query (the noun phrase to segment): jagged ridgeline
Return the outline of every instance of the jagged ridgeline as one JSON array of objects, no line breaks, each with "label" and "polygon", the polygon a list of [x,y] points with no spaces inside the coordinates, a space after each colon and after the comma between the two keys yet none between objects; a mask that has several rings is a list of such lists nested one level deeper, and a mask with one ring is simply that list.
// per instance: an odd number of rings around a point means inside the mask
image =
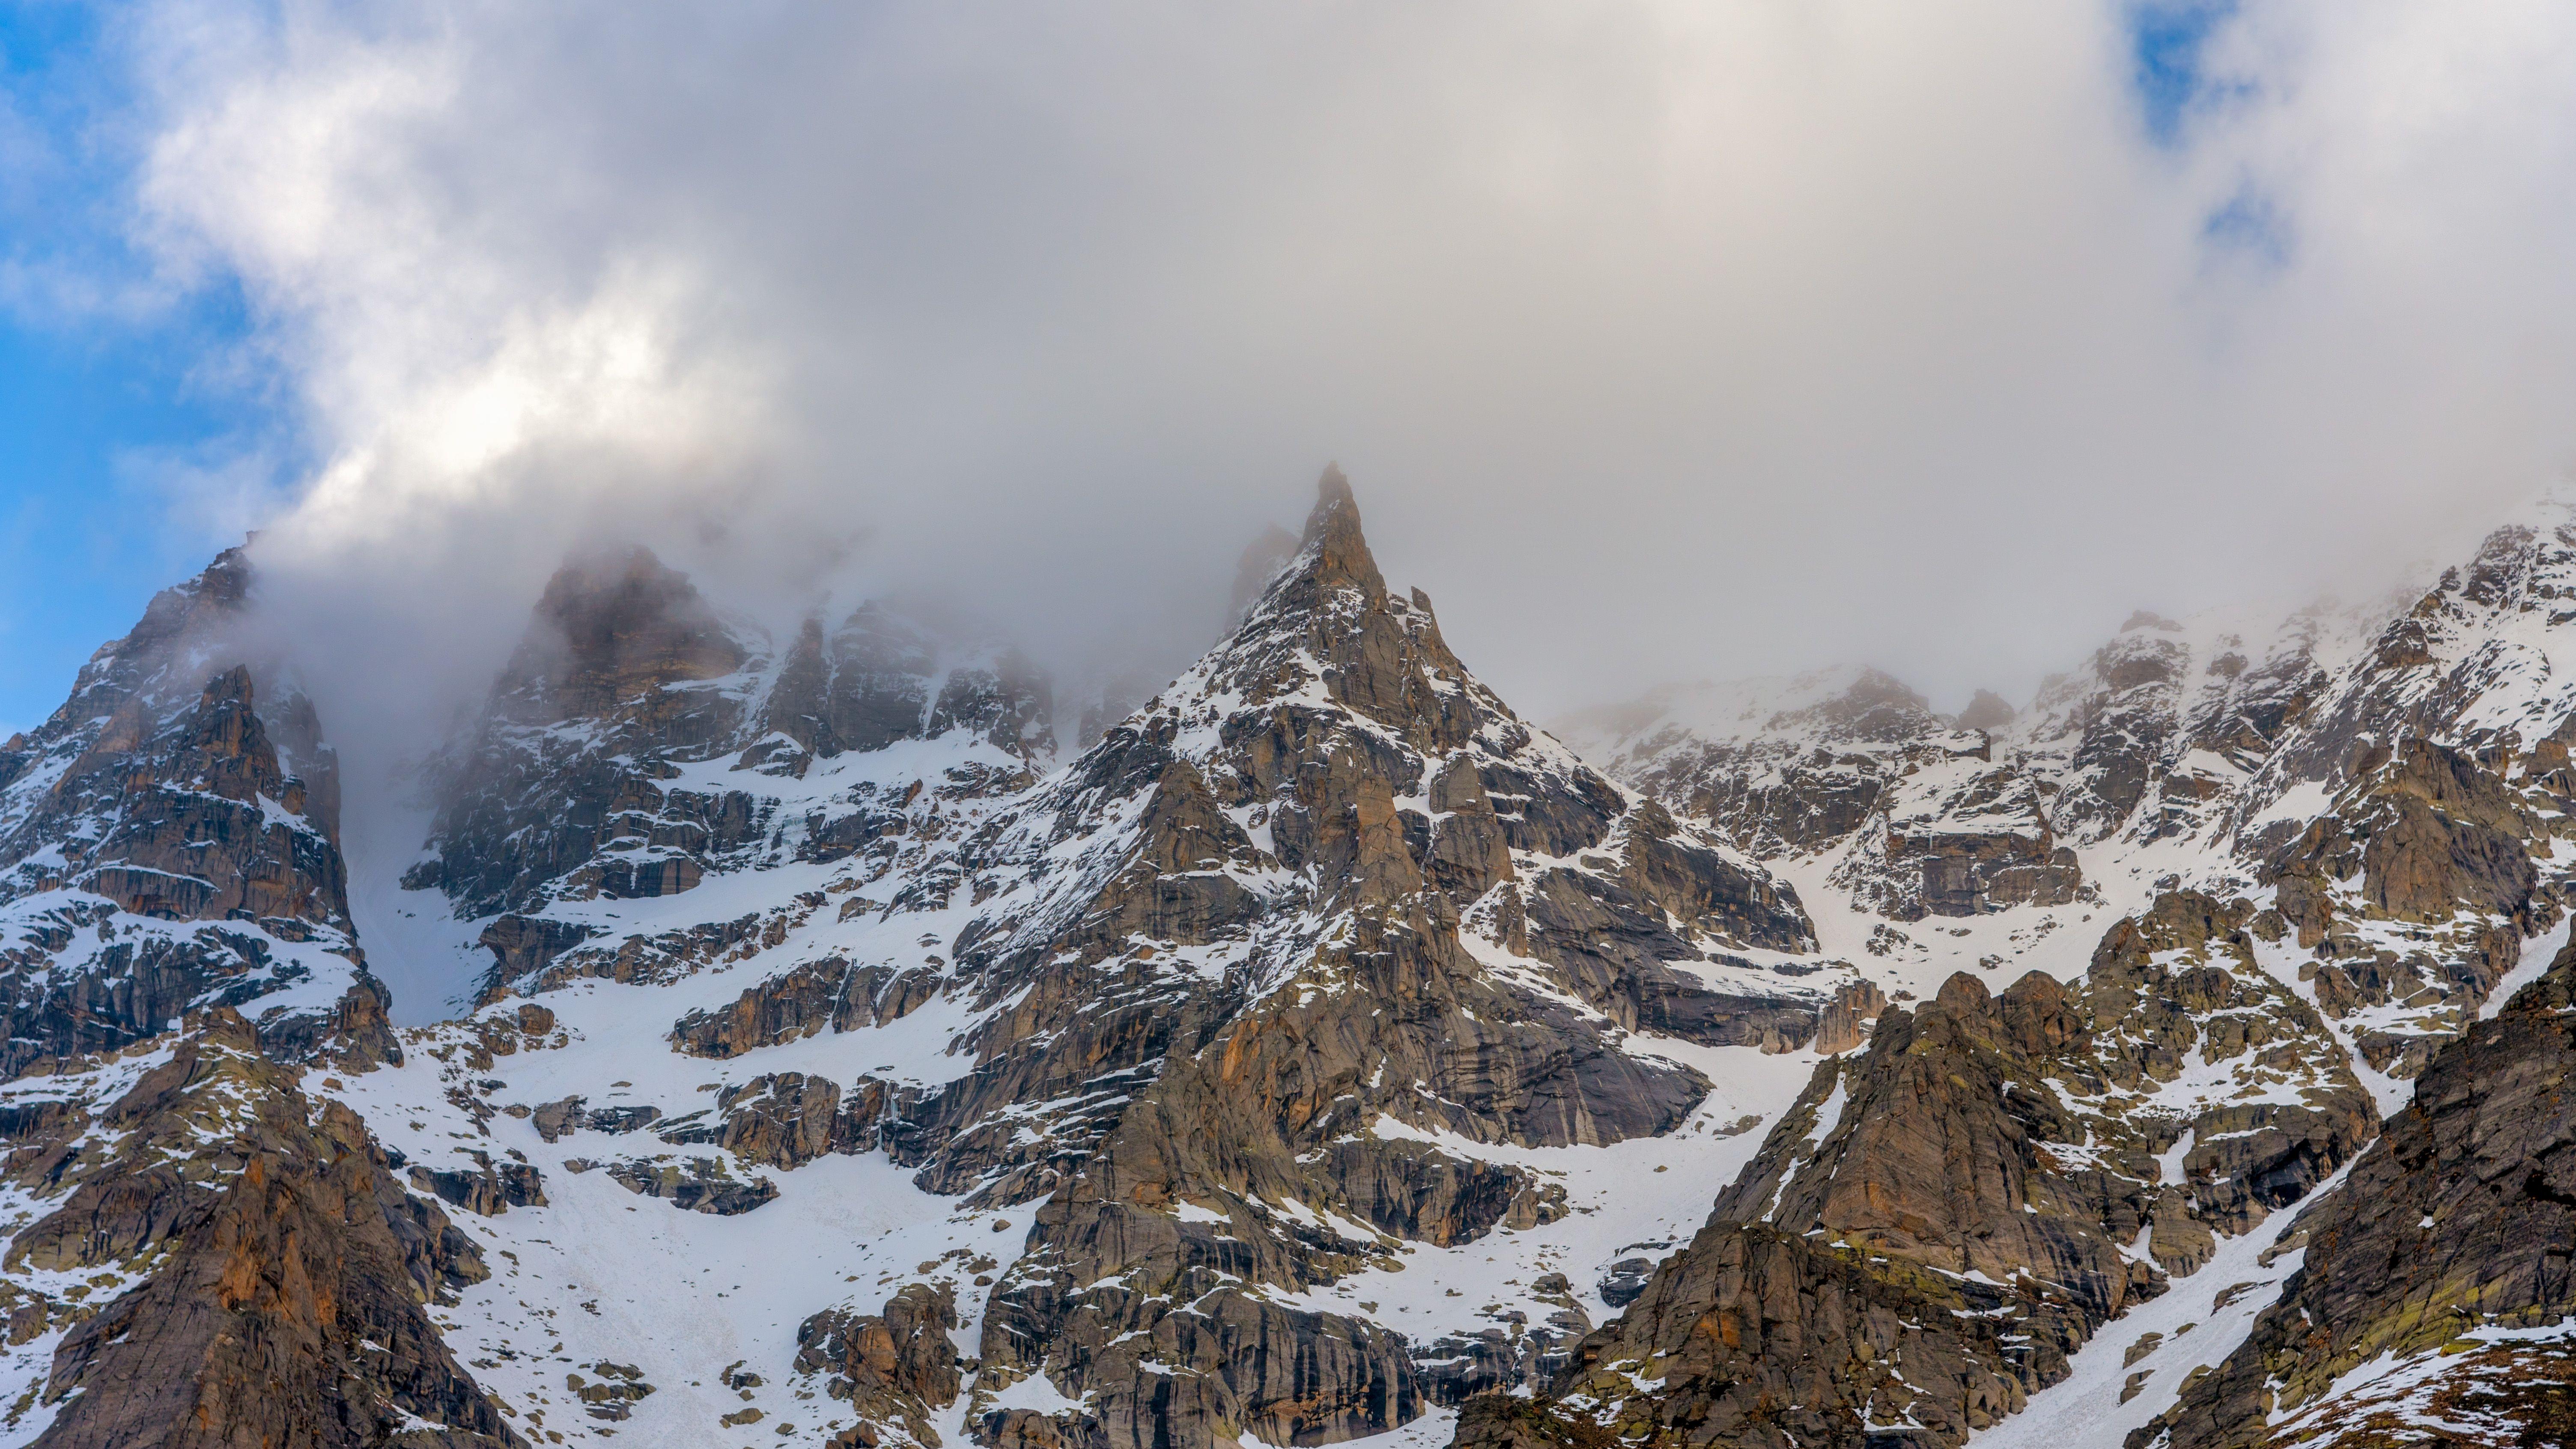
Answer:
[{"label": "jagged ridgeline", "polygon": [[190,1009],[254,1004],[263,1041],[282,1059],[306,1059],[322,1049],[335,1024],[341,1053],[399,1055],[383,1022],[383,994],[355,946],[340,853],[338,760],[285,660],[251,655],[243,633],[251,566],[240,549],[224,553],[200,577],[157,595],[131,634],[102,647],[82,669],[69,699],[42,727],[0,744],[0,911],[5,911],[8,1041],[0,1047],[0,1071],[10,1075],[155,1037]]},{"label": "jagged ridgeline", "polygon": [[339,845],[337,760],[287,661],[250,648],[251,563],[234,549],[194,580],[157,596],[131,634],[97,652],[54,717],[0,750],[0,913],[10,984],[0,1123],[10,1149],[0,1171],[10,1243],[0,1261],[0,1301],[8,1313],[4,1422],[10,1441],[64,1444],[373,1443],[411,1423],[446,1424],[451,1444],[520,1443],[441,1337],[427,1311],[488,1275],[475,1242],[388,1173],[390,1158],[350,1106],[312,1094],[305,1069],[363,1072],[403,1060],[354,936]]},{"label": "jagged ridgeline", "polygon": [[[0,1444],[1009,1446],[1013,1449],[1219,1449],[1351,1441],[1944,1449],[2563,1442],[2569,1406],[2564,1076],[2576,955],[2562,954],[2576,700],[2576,524],[2553,502],[2428,587],[2378,602],[2169,620],[2145,613],[2020,710],[1989,694],[1952,716],[1877,670],[1672,688],[1549,732],[1518,716],[1449,650],[1427,598],[1386,584],[1337,470],[1301,532],[1256,540],[1215,645],[1177,680],[1056,686],[994,627],[911,598],[845,603],[772,634],[641,549],[579,557],[550,580],[480,712],[428,765],[417,854],[355,881],[341,852],[337,756],[238,549],[98,654],[55,719],[0,751],[0,864],[13,1014],[0,1085],[8,1245],[0,1257]],[[364,951],[457,1002],[455,1020],[396,1031]]]}]

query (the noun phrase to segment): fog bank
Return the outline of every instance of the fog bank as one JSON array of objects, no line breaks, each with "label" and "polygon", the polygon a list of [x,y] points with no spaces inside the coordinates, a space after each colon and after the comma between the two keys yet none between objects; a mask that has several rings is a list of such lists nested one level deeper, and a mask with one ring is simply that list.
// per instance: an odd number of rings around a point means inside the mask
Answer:
[{"label": "fog bank", "polygon": [[[1203,642],[1243,545],[1267,522],[1295,522],[1326,459],[1349,470],[1389,576],[1427,587],[1459,652],[1524,710],[1542,716],[1672,679],[1878,663],[1954,706],[1981,684],[2020,698],[2143,606],[2171,614],[2250,597],[2367,592],[2409,557],[2455,550],[2571,458],[2576,14],[2372,3],[2064,4],[1435,5],[679,7],[473,3],[244,7],[173,0],[131,14],[131,53],[148,95],[133,226],[167,275],[241,287],[258,323],[249,369],[288,389],[315,460],[237,498],[343,737],[396,754],[487,683],[548,571],[569,547],[637,538],[767,617],[899,586],[943,589],[989,613],[1062,668],[1183,658]],[[2141,18],[2180,27],[2189,42],[2142,72]]]}]

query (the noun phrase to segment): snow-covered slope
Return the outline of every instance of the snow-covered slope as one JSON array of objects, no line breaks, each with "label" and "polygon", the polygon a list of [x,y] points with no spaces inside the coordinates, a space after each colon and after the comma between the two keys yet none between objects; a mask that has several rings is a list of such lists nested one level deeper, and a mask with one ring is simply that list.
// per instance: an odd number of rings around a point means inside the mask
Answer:
[{"label": "snow-covered slope", "polygon": [[[2388,604],[2138,619],[2016,713],[1991,698],[1952,718],[1873,670],[1669,689],[1549,733],[1520,718],[1449,651],[1427,598],[1387,587],[1335,472],[1302,536],[1258,544],[1229,637],[1120,719],[1098,709],[1059,758],[1048,682],[989,630],[884,600],[772,637],[643,552],[579,559],[551,583],[480,716],[419,779],[416,814],[340,830],[333,759],[286,657],[248,654],[249,559],[233,553],[94,661],[58,719],[0,753],[0,831],[16,1002],[1,1099],[1,1443],[894,1444],[1124,1449],[1294,1443],[1695,1444],[2226,1443],[2478,1410],[2466,1442],[2510,1443],[2542,1413],[2499,1387],[2546,1370],[2552,1180],[2472,1204],[2478,1165],[2369,1147],[2383,1113],[2415,1110],[2437,1146],[2493,1117],[2538,1161],[2570,1135],[2510,1088],[2556,1051],[2575,709],[2576,512],[2549,500],[2423,591]],[[2392,1226],[2331,1194],[2365,1178],[2430,1225],[2477,1235],[2495,1271],[2464,1281],[2366,1268]],[[2331,1302],[2386,1350],[2362,1359],[2295,1326]],[[2444,1293],[2480,1317],[2455,1354],[2424,1325]],[[393,1031],[368,960],[424,1003]],[[2242,1408],[2279,1354],[2277,1429]]]}]

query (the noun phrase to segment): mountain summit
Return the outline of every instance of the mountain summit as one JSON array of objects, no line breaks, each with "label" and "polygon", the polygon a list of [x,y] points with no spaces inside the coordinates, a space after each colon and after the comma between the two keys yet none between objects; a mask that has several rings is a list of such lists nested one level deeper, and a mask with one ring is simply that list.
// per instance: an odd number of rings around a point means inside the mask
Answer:
[{"label": "mountain summit", "polygon": [[[1220,1449],[1326,1443],[2056,1449],[2555,1442],[2565,1423],[2561,1074],[2576,702],[2558,658],[2576,621],[2576,512],[2549,504],[2420,593],[2367,606],[2136,619],[2018,708],[1987,694],[1953,717],[1879,669],[1668,687],[1548,733],[1514,711],[1449,648],[1428,597],[1387,584],[1347,478],[1329,469],[1303,528],[1249,547],[1227,635],[1161,687],[1085,692],[1079,753],[1060,753],[1051,681],[995,628],[910,598],[842,599],[775,635],[640,547],[572,558],[533,601],[520,645],[425,773],[418,855],[355,883],[340,850],[340,766],[241,549],[156,600],[43,727],[0,747],[0,919],[13,993],[1,1074],[1,1426],[12,1443],[362,1446],[771,1443],[878,1449]],[[451,993],[450,1020],[397,1032],[365,952]]]}]

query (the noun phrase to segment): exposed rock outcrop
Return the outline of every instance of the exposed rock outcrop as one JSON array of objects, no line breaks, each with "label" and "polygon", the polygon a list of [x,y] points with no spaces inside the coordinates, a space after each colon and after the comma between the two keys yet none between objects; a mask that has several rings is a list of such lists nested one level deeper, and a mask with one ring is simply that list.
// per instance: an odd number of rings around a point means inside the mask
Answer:
[{"label": "exposed rock outcrop", "polygon": [[[2241,924],[2253,908],[2176,893],[2106,936],[2080,993],[2034,972],[1998,998],[1963,973],[1917,1010],[1884,1009],[1862,1054],[1826,1062],[1685,1251],[1661,1265],[1626,1314],[1580,1343],[1535,1412],[1488,1410],[1462,1418],[1459,1443],[1578,1442],[1603,1430],[1626,1442],[1867,1446],[1906,1433],[1925,1445],[1955,1446],[2066,1374],[2068,1357],[2107,1321],[2207,1260],[2216,1240],[2307,1194],[2370,1137],[2371,1102],[2304,1008],[2259,968]],[[2230,1063],[2233,1089],[2215,1094],[2185,1078]],[[2179,1146],[2184,1179],[2170,1182],[2158,1158]]]},{"label": "exposed rock outcrop", "polygon": [[2566,1266],[2576,1236],[2576,1124],[2564,1084],[2576,1067],[2576,948],[2489,1019],[2434,1055],[2409,1106],[2389,1121],[2382,1142],[2356,1164],[2347,1183],[2301,1220],[2305,1261],[2242,1345],[2218,1367],[2187,1384],[2175,1409],[2129,1439],[2133,1449],[2240,1449],[2296,1443],[2415,1443],[2438,1426],[2442,1442],[2497,1446],[2561,1442],[2572,1427],[2566,1370],[2576,1293]]},{"label": "exposed rock outcrop", "polygon": [[630,1190],[647,1197],[665,1200],[680,1209],[724,1216],[746,1214],[776,1199],[777,1185],[765,1176],[744,1180],[733,1176],[719,1160],[696,1156],[676,1159],[666,1157],[616,1163],[606,1169],[609,1177]]},{"label": "exposed rock outcrop", "polygon": [[1837,987],[1834,997],[1821,1014],[1813,1045],[1818,1053],[1829,1056],[1851,1051],[1863,1044],[1866,1027],[1877,1019],[1888,1005],[1886,995],[1874,982],[1858,981]]},{"label": "exposed rock outcrop", "polygon": [[960,1364],[948,1332],[959,1325],[952,1290],[911,1283],[899,1291],[874,1316],[831,1310],[811,1316],[797,1331],[796,1371],[821,1377],[826,1397],[847,1401],[860,1418],[856,1442],[870,1446],[903,1441],[938,1449],[943,1441],[931,1423],[932,1414],[956,1402],[961,1386]]},{"label": "exposed rock outcrop", "polygon": [[499,1447],[524,1443],[460,1366],[422,1309],[486,1275],[471,1243],[432,1204],[402,1191],[356,1113],[304,1097],[292,1071],[258,1057],[256,1032],[236,1015],[221,1011],[197,1020],[169,1057],[100,1110],[59,1112],[56,1128],[12,1152],[8,1175],[63,1195],[59,1209],[22,1232],[8,1250],[12,1261],[109,1272],[132,1283],[93,1314],[69,1302],[53,1311],[68,1324],[40,1397],[59,1409],[35,1443],[46,1446],[293,1444],[370,1447],[399,1441]]},{"label": "exposed rock outcrop", "polygon": [[[346,869],[338,846],[338,766],[310,702],[269,661],[251,658],[247,626],[254,572],[244,549],[226,551],[198,578],[156,596],[130,635],[102,647],[83,669],[69,700],[40,728],[0,746],[0,981],[7,984],[0,1077],[50,1059],[115,1048],[162,1033],[185,1012],[221,1003],[249,1011],[279,1055],[303,1059],[329,1051],[359,1064],[397,1055],[379,984],[363,970],[348,914]],[[263,1009],[254,1003],[300,985],[299,1005]]]},{"label": "exposed rock outcrop", "polygon": [[829,957],[790,970],[750,988],[727,1010],[695,1012],[673,1024],[673,1041],[680,1050],[696,1057],[729,1058],[753,1049],[815,1035],[823,1030],[843,1031],[895,1021],[936,996],[943,973],[925,966],[902,971],[883,964],[853,967],[845,958]]}]

